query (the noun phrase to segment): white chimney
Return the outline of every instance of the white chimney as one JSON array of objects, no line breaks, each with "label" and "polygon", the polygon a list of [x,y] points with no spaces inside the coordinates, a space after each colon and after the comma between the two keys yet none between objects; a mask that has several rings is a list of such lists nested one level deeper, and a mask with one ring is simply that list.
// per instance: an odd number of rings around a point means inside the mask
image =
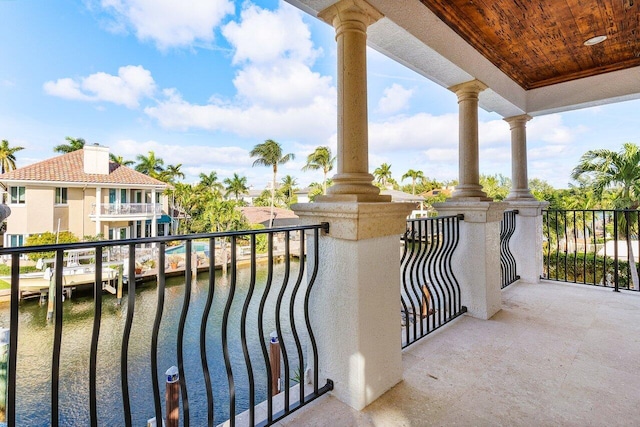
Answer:
[{"label": "white chimney", "polygon": [[101,146],[97,143],[92,145],[85,145],[83,149],[84,153],[84,172],[88,174],[94,174],[109,175],[109,148]]}]

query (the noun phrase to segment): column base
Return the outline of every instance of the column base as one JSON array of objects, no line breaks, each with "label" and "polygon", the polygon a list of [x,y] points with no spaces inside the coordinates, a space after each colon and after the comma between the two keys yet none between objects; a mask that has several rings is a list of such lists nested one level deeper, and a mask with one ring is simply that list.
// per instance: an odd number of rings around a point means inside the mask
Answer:
[{"label": "column base", "polygon": [[453,192],[451,198],[448,200],[463,201],[493,201],[493,199],[489,198],[486,193],[482,190],[482,186],[478,185],[470,184],[462,184],[457,186]]},{"label": "column base", "polygon": [[538,201],[535,198],[528,189],[525,189],[513,190],[513,188],[505,200],[506,201]]}]

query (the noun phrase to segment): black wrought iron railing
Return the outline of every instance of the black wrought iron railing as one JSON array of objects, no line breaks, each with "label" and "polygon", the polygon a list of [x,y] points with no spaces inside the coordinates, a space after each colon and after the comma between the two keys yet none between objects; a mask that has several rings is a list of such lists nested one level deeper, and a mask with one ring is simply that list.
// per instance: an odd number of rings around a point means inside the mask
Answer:
[{"label": "black wrought iron railing", "polygon": [[640,253],[639,238],[639,210],[548,210],[543,212],[543,245],[544,267],[543,278],[560,281],[610,287],[615,290],[624,289],[638,291],[640,287],[638,276],[638,257]]},{"label": "black wrought iron railing", "polygon": [[[179,388],[176,412],[180,425],[216,425],[227,420],[232,427],[239,415],[245,424],[270,425],[330,390],[333,382],[318,384],[318,350],[309,316],[309,304],[320,260],[317,250],[306,253],[306,239],[317,240],[324,225],[300,227],[33,247],[0,249],[0,255],[10,260],[10,309],[0,313],[0,320],[10,328],[6,412],[6,425],[145,425],[150,418],[161,420],[167,415],[165,397],[165,369],[177,365]],[[45,273],[21,274],[21,257],[46,258]],[[313,271],[306,271],[305,257],[314,257]],[[112,253],[127,253],[124,261],[107,256]],[[89,260],[70,267],[63,265],[74,259]],[[42,304],[20,300],[36,295]],[[73,287],[73,298],[62,301]],[[69,256],[80,251],[83,257]],[[47,322],[47,311],[53,319]]]},{"label": "black wrought iron railing", "polygon": [[510,248],[510,241],[516,229],[516,221],[518,210],[513,210],[509,211],[505,211],[500,226],[500,256],[501,278],[501,288],[505,288],[516,281],[520,279],[520,277],[517,273],[517,267],[516,260]]},{"label": "black wrought iron railing", "polygon": [[401,292],[401,310],[403,330],[402,347],[406,347],[466,312],[466,307],[462,306],[460,286],[453,272],[452,257],[459,242],[459,223],[464,217],[460,215],[408,220],[406,233],[402,236],[403,250],[401,260],[402,287]]}]

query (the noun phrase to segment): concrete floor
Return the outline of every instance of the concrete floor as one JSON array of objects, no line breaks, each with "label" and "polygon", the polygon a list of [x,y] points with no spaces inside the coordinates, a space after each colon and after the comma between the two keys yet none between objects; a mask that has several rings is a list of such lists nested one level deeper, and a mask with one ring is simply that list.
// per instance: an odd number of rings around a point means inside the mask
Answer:
[{"label": "concrete floor", "polygon": [[608,426],[640,426],[640,293],[615,293],[608,289],[548,282],[537,284],[514,284],[503,291],[503,310],[487,322],[464,316],[404,351],[404,380],[360,413],[329,396],[325,396],[280,422],[280,426]]}]

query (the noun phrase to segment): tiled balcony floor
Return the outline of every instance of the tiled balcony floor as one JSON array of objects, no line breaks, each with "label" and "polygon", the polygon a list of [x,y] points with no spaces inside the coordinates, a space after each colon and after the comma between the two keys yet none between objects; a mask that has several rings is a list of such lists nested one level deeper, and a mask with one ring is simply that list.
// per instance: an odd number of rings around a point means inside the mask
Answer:
[{"label": "tiled balcony floor", "polygon": [[363,411],[355,411],[332,397],[324,397],[282,421],[279,426],[492,426],[640,426],[640,295],[633,293],[615,293],[608,289],[548,282],[537,284],[514,284],[503,291],[503,310],[487,322],[465,316],[404,351],[404,380]]}]

